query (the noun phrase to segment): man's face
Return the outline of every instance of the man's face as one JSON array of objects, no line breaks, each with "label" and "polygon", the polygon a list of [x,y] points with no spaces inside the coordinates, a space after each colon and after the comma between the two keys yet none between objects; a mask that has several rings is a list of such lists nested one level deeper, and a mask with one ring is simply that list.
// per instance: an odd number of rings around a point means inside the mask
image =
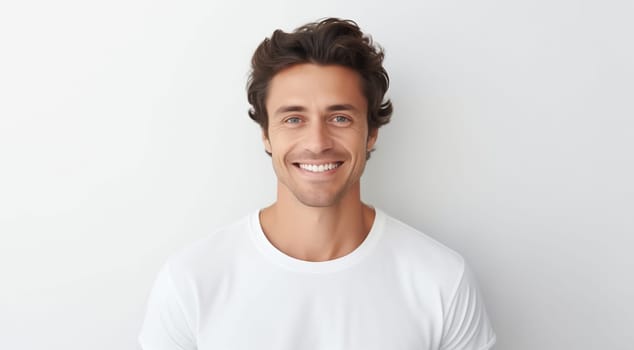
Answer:
[{"label": "man's face", "polygon": [[269,86],[266,107],[269,119],[268,136],[264,135],[265,149],[272,154],[273,165],[278,179],[278,196],[291,194],[304,205],[314,207],[325,207],[337,204],[344,196],[359,192],[359,180],[363,172],[366,160],[366,152],[371,149],[376,139],[377,133],[376,129],[369,135],[367,120],[367,101],[362,92],[360,77],[357,72],[346,67],[330,65],[324,66],[306,63],[293,66],[281,71],[274,76]]}]

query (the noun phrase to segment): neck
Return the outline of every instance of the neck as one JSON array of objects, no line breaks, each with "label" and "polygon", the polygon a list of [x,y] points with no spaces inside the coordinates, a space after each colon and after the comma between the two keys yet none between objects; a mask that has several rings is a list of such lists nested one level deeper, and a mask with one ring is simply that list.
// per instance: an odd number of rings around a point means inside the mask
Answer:
[{"label": "neck", "polygon": [[262,228],[269,241],[278,249],[286,254],[295,258],[307,261],[327,261],[346,255],[356,249],[363,241],[369,232],[373,222],[375,214],[374,210],[361,202],[358,186],[352,189],[339,201],[333,205],[325,207],[313,207],[307,206],[297,201],[295,197],[278,192],[278,200],[273,204],[260,212],[260,220]]}]

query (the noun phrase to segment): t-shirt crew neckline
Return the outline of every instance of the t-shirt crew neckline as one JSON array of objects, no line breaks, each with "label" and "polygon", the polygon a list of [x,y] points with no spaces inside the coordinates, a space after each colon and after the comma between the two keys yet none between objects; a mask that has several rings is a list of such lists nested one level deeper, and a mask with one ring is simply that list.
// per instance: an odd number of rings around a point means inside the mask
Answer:
[{"label": "t-shirt crew neckline", "polygon": [[381,210],[374,208],[375,212],[375,217],[370,231],[362,242],[356,249],[344,256],[331,260],[319,262],[308,261],[295,258],[288,255],[276,248],[267,238],[262,229],[259,218],[259,214],[260,210],[256,210],[251,216],[250,223],[251,236],[256,247],[265,257],[274,263],[284,268],[298,272],[313,273],[326,273],[339,271],[354,265],[359,262],[366,256],[371,253],[380,237],[383,233],[383,228],[385,220],[385,215]]}]

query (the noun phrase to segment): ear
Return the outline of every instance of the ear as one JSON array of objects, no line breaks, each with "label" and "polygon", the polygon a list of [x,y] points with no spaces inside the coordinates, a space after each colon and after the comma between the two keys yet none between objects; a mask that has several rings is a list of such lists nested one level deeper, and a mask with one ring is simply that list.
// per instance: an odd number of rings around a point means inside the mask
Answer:
[{"label": "ear", "polygon": [[378,128],[374,128],[369,130],[367,144],[367,151],[369,151],[373,150],[375,144],[378,136]]},{"label": "ear", "polygon": [[271,148],[272,148],[267,134],[263,128],[262,131],[262,139],[266,152],[270,154],[272,153]]}]

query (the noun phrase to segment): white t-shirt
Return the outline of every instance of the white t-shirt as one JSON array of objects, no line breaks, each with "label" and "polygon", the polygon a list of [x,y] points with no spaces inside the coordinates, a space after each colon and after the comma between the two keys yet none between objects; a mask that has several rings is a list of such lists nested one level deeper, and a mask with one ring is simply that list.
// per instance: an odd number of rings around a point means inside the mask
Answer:
[{"label": "white t-shirt", "polygon": [[360,246],[346,256],[323,262],[309,262],[290,257],[273,246],[262,232],[257,212],[212,234],[169,259],[158,276],[149,299],[146,317],[139,338],[143,350],[193,350],[265,349],[288,350],[319,349],[336,350],[407,349],[430,350],[489,350],[495,342],[495,336],[474,280],[461,256],[429,237],[376,209],[376,216],[371,230]]}]

